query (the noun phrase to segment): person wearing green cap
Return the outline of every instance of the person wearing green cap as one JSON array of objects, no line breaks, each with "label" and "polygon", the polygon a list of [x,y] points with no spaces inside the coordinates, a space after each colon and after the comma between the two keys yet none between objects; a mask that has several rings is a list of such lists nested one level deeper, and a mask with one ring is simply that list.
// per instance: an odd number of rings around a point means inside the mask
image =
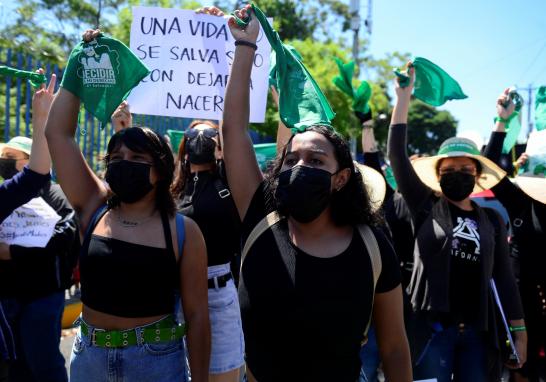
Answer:
[{"label": "person wearing green cap", "polygon": [[[390,381],[411,382],[410,356],[402,318],[402,295],[398,265],[392,246],[379,227],[378,215],[372,208],[371,198],[364,184],[362,173],[356,168],[345,140],[330,127],[316,122],[308,126],[303,132],[293,135],[277,157],[270,173],[265,178],[258,166],[247,131],[249,120],[249,85],[260,24],[248,5],[234,15],[241,20],[250,15],[250,21],[244,29],[238,26],[234,17],[227,21],[237,45],[227,90],[221,132],[228,183],[242,221],[243,247],[239,291],[249,381],[322,381],[353,382],[359,379],[361,368],[359,351],[369,324],[372,307],[386,376]],[[297,120],[291,120],[297,126],[302,126]],[[286,73],[277,74],[281,79]]]},{"label": "person wearing green cap", "polygon": [[[170,188],[174,174],[174,157],[165,139],[149,128],[132,127],[120,130],[109,141],[105,160],[107,185],[96,176],[85,161],[74,137],[81,101],[69,90],[61,88],[54,101],[47,121],[46,134],[59,182],[78,214],[83,241],[80,256],[82,314],[79,320],[80,327],[72,349],[70,378],[72,382],[118,380],[150,382],[187,381],[186,354],[188,355],[192,381],[207,381],[210,350],[210,330],[207,299],[207,263],[206,248],[201,231],[194,221],[176,213],[176,206]],[[99,31],[87,31],[83,36],[86,43],[98,36]],[[183,308],[185,323],[177,321],[176,313],[181,302]],[[187,353],[183,338],[187,338]],[[71,78],[64,80],[71,82],[77,79]],[[67,73],[69,77],[78,73]]]},{"label": "person wearing green cap", "polygon": [[[544,300],[546,295],[546,258],[540,255],[540,249],[546,247],[546,180],[544,172],[532,171],[527,162],[539,162],[539,158],[534,161],[532,156],[524,153],[516,163],[520,164],[521,172],[513,179],[505,177],[495,186],[491,189],[497,198],[507,210],[512,228],[510,244],[512,257],[516,262],[515,269],[519,270],[519,288],[524,310],[528,335],[527,362],[522,369],[515,372],[534,382],[539,380],[546,369],[544,358],[540,356],[540,349],[546,347],[546,304]],[[510,101],[510,89],[506,89],[497,99],[497,116],[494,128],[483,154],[496,163],[500,163],[501,153],[507,135],[506,127],[515,111],[516,105]],[[528,141],[528,148],[536,133],[538,139],[544,139],[544,132],[535,132]],[[546,152],[542,152],[542,156],[546,158]]]},{"label": "person wearing green cap", "polygon": [[[51,162],[44,134],[44,130],[50,107],[54,98],[55,76],[53,75],[47,88],[44,86],[34,94],[32,103],[33,125],[33,139],[22,137],[14,137],[1,148],[0,171],[6,182],[0,187],[1,193],[1,220],[5,219],[4,210],[8,204],[13,209],[37,196],[60,216],[60,221],[56,223],[53,235],[44,248],[0,243],[0,275],[2,304],[5,315],[12,329],[17,357],[10,364],[10,381],[42,381],[46,380],[67,381],[65,361],[59,349],[61,332],[61,317],[64,306],[64,291],[72,285],[72,274],[77,256],[76,223],[73,210],[58,185],[51,184],[49,175]],[[28,161],[29,167],[23,167]]]},{"label": "person wearing green cap", "polygon": [[509,260],[506,229],[496,211],[478,207],[470,198],[471,193],[489,189],[498,183],[506,174],[490,160],[482,156],[474,143],[466,138],[451,138],[442,143],[437,156],[418,158],[411,164],[406,151],[407,118],[414,78],[413,69],[409,69],[410,83],[404,88],[396,79],[395,88],[397,97],[388,138],[389,157],[397,183],[410,211],[415,229],[414,268],[408,291],[413,311],[409,334],[414,366],[414,379],[436,379],[440,382],[455,380],[475,382],[497,380],[502,366],[496,329],[503,324],[495,321],[496,306],[491,294],[490,279],[494,280],[501,299],[504,313],[514,331],[515,345],[520,361],[513,363],[509,367],[521,367],[526,357],[526,333],[519,328],[524,328],[523,312],[515,278]]}]

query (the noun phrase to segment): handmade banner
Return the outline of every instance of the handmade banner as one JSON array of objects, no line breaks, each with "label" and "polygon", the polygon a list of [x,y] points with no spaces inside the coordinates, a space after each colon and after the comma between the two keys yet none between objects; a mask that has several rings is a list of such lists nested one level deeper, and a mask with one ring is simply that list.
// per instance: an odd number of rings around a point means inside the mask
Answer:
[{"label": "handmade banner", "polygon": [[[185,10],[138,6],[133,8],[133,17],[130,46],[137,56],[150,68],[151,72],[131,94],[128,100],[134,113],[139,114],[220,120],[222,116],[224,105],[224,95],[234,57],[235,45],[225,18],[195,13],[191,10]],[[251,80],[250,107],[250,122],[260,123],[264,122],[268,89],[270,46],[262,31],[257,42],[258,48],[255,54]]]},{"label": "handmade banner", "polygon": [[44,248],[52,237],[56,223],[62,218],[41,198],[35,198],[17,209],[0,224],[0,243],[5,243],[11,245],[18,245],[26,247],[37,247]]}]

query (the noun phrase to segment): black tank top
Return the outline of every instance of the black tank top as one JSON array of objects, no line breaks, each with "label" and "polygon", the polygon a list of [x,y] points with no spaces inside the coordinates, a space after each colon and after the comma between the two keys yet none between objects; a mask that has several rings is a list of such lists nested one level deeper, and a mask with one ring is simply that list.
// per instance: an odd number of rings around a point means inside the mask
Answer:
[{"label": "black tank top", "polygon": [[226,183],[217,172],[204,171],[191,174],[186,185],[184,196],[179,205],[179,212],[195,221],[201,230],[207,247],[208,267],[212,266],[229,263],[240,250],[241,225],[239,216],[235,205]]},{"label": "black tank top", "polygon": [[[167,215],[162,213],[161,217],[167,248],[159,248],[146,246],[91,234],[85,240],[80,257],[81,299],[83,304],[97,311],[121,317],[134,318],[170,314],[174,312],[175,293],[179,286],[179,273],[172,242],[170,227]],[[96,221],[100,220],[99,216]]]}]

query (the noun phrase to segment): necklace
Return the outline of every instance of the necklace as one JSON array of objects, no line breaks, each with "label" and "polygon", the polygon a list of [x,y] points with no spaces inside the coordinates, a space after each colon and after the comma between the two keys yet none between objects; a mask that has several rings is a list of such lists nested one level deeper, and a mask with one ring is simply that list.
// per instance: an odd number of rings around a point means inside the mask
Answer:
[{"label": "necklace", "polygon": [[115,210],[115,214],[118,222],[122,227],[129,228],[134,228],[140,225],[142,225],[146,223],[152,219],[155,214],[155,212],[150,215],[142,220],[138,221],[131,221],[123,218],[119,210]]}]

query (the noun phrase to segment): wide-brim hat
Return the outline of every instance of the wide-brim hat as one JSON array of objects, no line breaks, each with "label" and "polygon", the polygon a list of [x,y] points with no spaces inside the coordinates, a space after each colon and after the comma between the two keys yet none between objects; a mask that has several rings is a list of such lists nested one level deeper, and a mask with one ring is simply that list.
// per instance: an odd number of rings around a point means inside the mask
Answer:
[{"label": "wide-brim hat", "polygon": [[384,178],[379,172],[372,168],[368,166],[355,162],[355,167],[360,173],[362,177],[369,196],[373,211],[379,210],[383,204],[385,198],[386,192],[386,183]]},{"label": "wide-brim hat", "polygon": [[529,196],[539,202],[546,204],[546,130],[533,132],[529,137],[527,144],[526,151],[528,158],[526,167],[527,167],[526,171],[516,176],[513,180],[519,188]]},{"label": "wide-brim hat", "polygon": [[6,143],[0,143],[0,151],[2,151],[5,147],[17,150],[23,152],[28,155],[30,156],[31,153],[32,139],[22,136],[18,136],[11,139]]},{"label": "wide-brim hat", "polygon": [[490,189],[500,182],[501,179],[506,176],[506,172],[492,161],[481,155],[475,143],[470,139],[459,137],[452,137],[443,142],[436,156],[426,157],[415,159],[412,164],[417,174],[423,183],[424,183],[434,191],[441,192],[440,184],[436,170],[438,162],[444,158],[463,157],[471,158],[479,162],[482,168],[479,177],[476,182],[473,193],[481,192]]}]

